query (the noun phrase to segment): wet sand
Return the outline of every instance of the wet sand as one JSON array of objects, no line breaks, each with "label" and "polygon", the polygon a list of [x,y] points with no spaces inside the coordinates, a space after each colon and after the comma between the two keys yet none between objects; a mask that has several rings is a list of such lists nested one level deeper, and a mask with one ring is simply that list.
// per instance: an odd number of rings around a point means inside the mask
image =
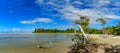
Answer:
[{"label": "wet sand", "polygon": [[25,48],[13,50],[1,51],[0,52],[1,53],[68,53],[66,52],[70,49],[68,48],[71,44],[72,46],[72,41],[70,40],[68,40],[63,42],[57,43],[55,44],[54,47],[44,49],[40,48],[39,48],[36,46],[28,48]]}]

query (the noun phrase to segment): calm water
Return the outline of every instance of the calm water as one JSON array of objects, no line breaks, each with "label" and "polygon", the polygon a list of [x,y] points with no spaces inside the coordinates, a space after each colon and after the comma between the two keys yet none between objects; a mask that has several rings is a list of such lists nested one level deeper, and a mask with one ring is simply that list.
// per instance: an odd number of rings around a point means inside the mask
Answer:
[{"label": "calm water", "polygon": [[51,42],[54,44],[60,42],[62,42],[71,38],[71,35],[69,34],[0,34],[0,51],[3,50],[8,50],[15,49],[26,48],[35,46],[39,44],[39,45],[43,45],[48,44]]}]

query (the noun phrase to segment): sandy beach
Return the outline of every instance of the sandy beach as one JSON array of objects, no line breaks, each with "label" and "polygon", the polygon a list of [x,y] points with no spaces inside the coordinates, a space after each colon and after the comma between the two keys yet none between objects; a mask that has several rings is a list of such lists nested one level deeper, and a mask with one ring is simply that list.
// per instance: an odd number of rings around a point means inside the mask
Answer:
[{"label": "sandy beach", "polygon": [[120,36],[111,35],[107,35],[107,37],[105,38],[101,37],[102,34],[100,35],[95,34],[95,35],[92,34],[91,36],[89,33],[88,37],[90,38],[94,38],[95,40],[95,42],[100,43],[105,43],[110,44],[114,46],[115,45],[120,45]]}]

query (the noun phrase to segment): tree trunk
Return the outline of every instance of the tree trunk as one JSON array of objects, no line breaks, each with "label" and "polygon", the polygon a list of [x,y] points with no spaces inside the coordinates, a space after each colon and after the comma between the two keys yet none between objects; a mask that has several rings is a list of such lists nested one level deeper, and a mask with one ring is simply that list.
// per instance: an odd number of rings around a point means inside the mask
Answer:
[{"label": "tree trunk", "polygon": [[104,35],[105,39],[106,37],[107,39],[108,31],[107,29]]},{"label": "tree trunk", "polygon": [[107,32],[105,32],[104,37],[105,39],[107,36]]},{"label": "tree trunk", "polygon": [[103,35],[104,33],[103,38],[106,38],[108,33],[108,30],[106,29],[105,30],[104,28]]},{"label": "tree trunk", "polygon": [[78,26],[81,32],[83,39],[83,43],[86,44],[88,40],[88,39],[83,29],[79,23]]},{"label": "tree trunk", "polygon": [[101,37],[104,38],[105,34],[105,31],[103,29],[103,33]]}]

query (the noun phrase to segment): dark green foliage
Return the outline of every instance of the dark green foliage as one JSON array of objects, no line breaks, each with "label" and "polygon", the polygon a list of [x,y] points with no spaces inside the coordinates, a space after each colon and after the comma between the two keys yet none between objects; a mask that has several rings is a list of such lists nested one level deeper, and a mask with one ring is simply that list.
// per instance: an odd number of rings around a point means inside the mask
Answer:
[{"label": "dark green foliage", "polygon": [[104,25],[108,22],[106,21],[109,20],[109,18],[99,18],[95,21],[97,22],[101,22],[102,25]]},{"label": "dark green foliage", "polygon": [[[52,29],[34,29],[36,30],[32,32],[35,33],[74,33],[74,29],[68,29],[64,30]],[[91,28],[87,27],[89,28],[83,28],[85,29],[85,33],[90,34],[102,34],[102,32],[100,30]],[[77,30],[77,33],[80,33],[80,30]]]},{"label": "dark green foliage", "polygon": [[120,21],[115,27],[114,33],[116,34],[114,35],[120,35]]},{"label": "dark green foliage", "polygon": [[[64,30],[52,29],[34,29],[36,30],[32,32],[35,33],[74,33],[74,29],[68,29]],[[118,26],[120,23],[118,25],[114,26],[109,26],[105,28],[108,29],[108,34],[113,35],[120,35],[120,27]],[[90,34],[103,34],[103,32],[101,30],[102,28],[98,30],[99,29],[96,29],[88,27],[83,27],[85,32],[85,33]],[[80,30],[77,30],[77,33],[80,33]]]},{"label": "dark green foliage", "polygon": [[120,22],[115,26],[109,26],[104,29],[107,29],[108,30],[108,34],[115,35],[120,35]]},{"label": "dark green foliage", "polygon": [[52,29],[34,29],[36,30],[32,33],[74,33],[74,29],[68,29],[64,30]]},{"label": "dark green foliage", "polygon": [[75,23],[78,24],[82,25],[83,26],[88,26],[89,24],[90,19],[86,16],[82,16],[81,15],[80,20],[75,20]]}]

